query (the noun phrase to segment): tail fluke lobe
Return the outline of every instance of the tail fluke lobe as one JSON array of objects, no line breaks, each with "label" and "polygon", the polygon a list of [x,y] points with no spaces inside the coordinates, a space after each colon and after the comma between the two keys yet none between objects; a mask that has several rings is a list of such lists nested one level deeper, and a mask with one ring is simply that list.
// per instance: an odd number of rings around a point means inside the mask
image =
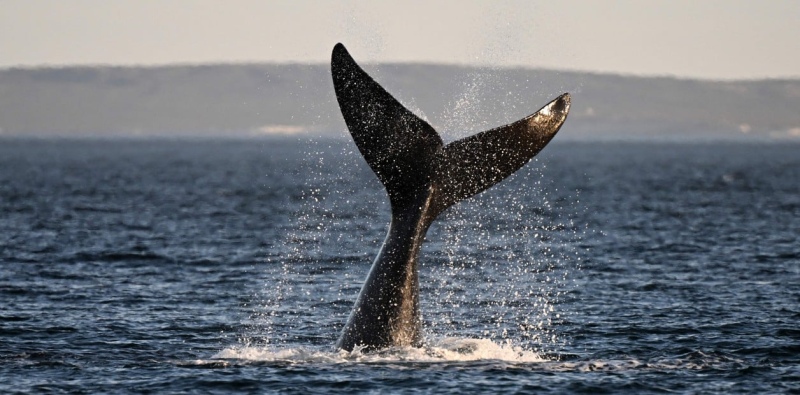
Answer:
[{"label": "tail fluke lobe", "polygon": [[565,93],[532,115],[510,124],[476,134],[449,144],[439,151],[435,159],[433,182],[437,190],[436,208],[438,213],[458,202],[481,192],[500,182],[522,167],[549,143],[566,119],[570,106],[570,95]]},{"label": "tail fluke lobe", "polygon": [[337,44],[332,52],[331,68],[336,96],[346,124],[359,150],[371,168],[386,188],[393,207],[400,207],[410,204],[417,193],[423,191],[431,173],[431,167],[435,154],[443,145],[441,138],[429,124],[415,115],[401,104],[359,67],[342,44]]}]

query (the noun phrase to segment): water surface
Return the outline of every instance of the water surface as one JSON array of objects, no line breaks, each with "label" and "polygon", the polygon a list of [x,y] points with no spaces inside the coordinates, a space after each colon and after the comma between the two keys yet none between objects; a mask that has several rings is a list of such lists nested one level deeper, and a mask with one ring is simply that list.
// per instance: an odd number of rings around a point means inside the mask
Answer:
[{"label": "water surface", "polygon": [[350,142],[278,140],[44,140],[2,139],[0,149],[0,392],[181,392],[280,391],[291,393],[374,392],[655,392],[752,393],[800,391],[800,153],[800,146],[790,144],[554,143],[522,171],[495,188],[448,211],[431,229],[422,253],[421,298],[427,343],[424,349],[404,349],[369,355],[337,352],[332,349],[389,223],[388,206],[382,188]]}]

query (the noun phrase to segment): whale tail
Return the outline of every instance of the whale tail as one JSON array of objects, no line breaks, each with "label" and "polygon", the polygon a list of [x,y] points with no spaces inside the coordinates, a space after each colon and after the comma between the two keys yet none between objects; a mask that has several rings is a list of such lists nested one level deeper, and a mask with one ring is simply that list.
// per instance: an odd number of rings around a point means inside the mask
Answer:
[{"label": "whale tail", "polygon": [[421,322],[419,314],[419,291],[417,269],[417,256],[428,227],[440,213],[457,202],[481,192],[506,178],[524,165],[552,139],[565,120],[570,106],[569,94],[562,95],[537,112],[521,120],[444,145],[442,139],[432,127],[403,106],[356,64],[343,45],[337,44],[333,50],[331,68],[336,96],[346,124],[361,154],[387,190],[392,208],[392,220],[384,243],[374,262],[336,347],[350,351],[360,344],[370,350],[391,346],[419,346],[421,339]]},{"label": "whale tail", "polygon": [[570,106],[570,94],[563,94],[533,114],[518,121],[471,136],[445,145],[434,128],[408,110],[367,74],[353,59],[342,44],[337,44],[333,50],[331,68],[335,92],[346,124],[361,154],[387,190],[393,212],[400,211],[419,203],[420,194],[432,193],[430,222],[443,211],[457,202],[484,191],[509,176],[524,165],[552,139],[566,119]]}]

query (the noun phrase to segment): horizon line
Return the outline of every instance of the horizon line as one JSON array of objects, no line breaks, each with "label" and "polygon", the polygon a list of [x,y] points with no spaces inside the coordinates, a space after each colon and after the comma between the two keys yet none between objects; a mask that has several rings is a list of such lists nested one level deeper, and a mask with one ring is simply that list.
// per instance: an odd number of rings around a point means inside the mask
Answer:
[{"label": "horizon line", "polygon": [[[485,69],[501,71],[508,70],[533,70],[566,73],[614,76],[633,78],[642,78],[705,81],[732,82],[776,81],[785,80],[791,81],[800,80],[800,74],[792,76],[775,76],[741,77],[736,78],[685,76],[673,74],[640,73],[563,68],[555,68],[525,65],[499,65],[458,63],[427,61],[386,61],[372,62],[368,61],[363,64],[369,67],[395,66],[427,66],[450,67],[469,69]],[[193,67],[260,66],[266,65],[287,66],[328,66],[329,62],[323,61],[318,62],[296,61],[243,61],[174,62],[158,63],[68,63],[58,64],[48,63],[32,64],[0,65],[0,72],[19,70],[29,71],[44,70],[52,70],[76,68],[106,68],[129,69],[147,69]]]}]

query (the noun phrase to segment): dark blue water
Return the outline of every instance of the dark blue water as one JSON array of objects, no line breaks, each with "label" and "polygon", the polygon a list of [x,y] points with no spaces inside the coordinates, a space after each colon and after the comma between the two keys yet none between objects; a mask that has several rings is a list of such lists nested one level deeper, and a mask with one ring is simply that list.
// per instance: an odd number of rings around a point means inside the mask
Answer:
[{"label": "dark blue water", "polygon": [[4,140],[0,140],[0,393],[249,392],[324,393],[346,392],[765,393],[800,393],[800,144],[555,143],[513,178],[446,213],[430,231],[422,253],[421,296],[427,343],[424,349],[391,350],[370,356],[331,350],[387,228],[389,210],[380,185],[349,142],[278,140],[222,141]]}]

